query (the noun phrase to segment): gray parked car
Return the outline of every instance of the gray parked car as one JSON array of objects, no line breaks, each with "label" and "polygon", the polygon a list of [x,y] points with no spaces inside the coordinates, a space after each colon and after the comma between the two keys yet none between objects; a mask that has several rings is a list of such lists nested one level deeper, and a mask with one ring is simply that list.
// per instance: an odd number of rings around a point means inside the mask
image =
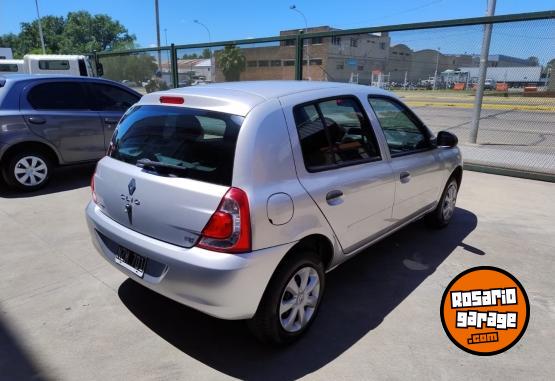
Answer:
[{"label": "gray parked car", "polygon": [[104,156],[116,125],[126,110],[140,99],[140,94],[115,82],[98,78],[34,75],[14,75],[0,78],[0,163],[3,177],[9,186],[28,191],[36,190],[46,185],[54,166],[95,161]]},{"label": "gray parked car", "polygon": [[94,245],[107,261],[137,282],[165,296],[210,315],[226,319],[247,319],[255,334],[262,340],[279,343],[291,342],[303,334],[315,318],[324,291],[325,273],[406,224],[425,216],[433,226],[445,227],[452,217],[462,176],[462,161],[455,135],[442,131],[435,138],[418,117],[391,93],[365,86],[324,82],[290,81],[259,81],[215,84],[148,94],[127,112],[118,125],[106,157],[99,161],[92,183],[92,200],[85,210]]}]

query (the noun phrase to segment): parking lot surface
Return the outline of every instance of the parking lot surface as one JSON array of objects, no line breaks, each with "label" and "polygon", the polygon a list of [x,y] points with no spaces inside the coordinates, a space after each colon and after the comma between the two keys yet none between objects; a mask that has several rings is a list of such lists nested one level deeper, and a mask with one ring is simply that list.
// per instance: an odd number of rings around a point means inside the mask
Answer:
[{"label": "parking lot surface", "polygon": [[[416,222],[367,250],[329,274],[321,311],[309,333],[296,344],[285,348],[271,348],[258,344],[241,321],[224,321],[209,317],[157,295],[133,282],[114,269],[95,252],[88,236],[83,210],[90,197],[89,183],[92,167],[61,169],[47,189],[38,194],[16,194],[0,186],[0,380],[37,379],[75,380],[136,379],[160,380],[193,379],[319,379],[550,379],[555,372],[555,297],[554,257],[555,251],[555,184],[465,171],[455,216],[450,226],[442,231],[429,230],[423,222]],[[439,308],[443,291],[450,281],[463,270],[480,265],[497,266],[515,275],[527,291],[531,306],[531,317],[527,331],[519,343],[507,352],[491,357],[475,356],[462,351],[449,341],[441,326]]]}]

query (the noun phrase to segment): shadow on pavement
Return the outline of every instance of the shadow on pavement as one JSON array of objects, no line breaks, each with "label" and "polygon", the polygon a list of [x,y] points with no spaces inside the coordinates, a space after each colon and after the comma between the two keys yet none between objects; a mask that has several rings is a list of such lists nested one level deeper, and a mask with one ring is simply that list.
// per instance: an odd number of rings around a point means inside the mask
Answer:
[{"label": "shadow on pavement", "polygon": [[90,186],[91,178],[95,168],[96,163],[60,167],[55,169],[49,182],[44,188],[35,192],[25,192],[9,189],[2,179],[0,179],[0,198],[26,198],[39,196],[66,191],[72,190],[85,187]]},{"label": "shadow on pavement", "polygon": [[27,354],[26,354],[17,341],[16,337],[12,334],[2,321],[0,319],[0,379],[5,380],[32,380],[39,381],[44,379],[40,374],[37,368]]},{"label": "shadow on pavement", "polygon": [[363,252],[327,275],[326,291],[318,317],[309,331],[299,342],[284,348],[269,347],[257,342],[242,321],[226,321],[213,318],[169,300],[128,279],[120,287],[118,292],[121,300],[135,316],[154,332],[189,356],[225,374],[242,379],[261,380],[281,380],[296,379],[319,369],[335,359],[383,321],[385,317],[416,289],[459,245],[472,255],[484,255],[482,251],[462,243],[477,225],[477,217],[469,211],[457,208],[452,222],[446,229],[439,231],[427,228],[423,222],[416,222]]}]

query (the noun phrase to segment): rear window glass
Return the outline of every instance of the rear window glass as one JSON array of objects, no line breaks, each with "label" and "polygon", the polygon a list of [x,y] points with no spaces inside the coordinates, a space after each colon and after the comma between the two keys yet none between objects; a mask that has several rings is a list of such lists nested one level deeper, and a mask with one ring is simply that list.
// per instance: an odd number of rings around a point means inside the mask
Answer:
[{"label": "rear window glass", "polygon": [[230,186],[232,180],[233,164],[238,133],[244,118],[239,116],[204,110],[176,107],[146,105],[133,107],[123,118],[114,134],[110,156],[115,159],[136,165],[137,161],[146,159],[155,162],[186,168],[182,171],[176,171],[173,175],[216,184]]},{"label": "rear window glass", "polygon": [[42,70],[69,70],[70,66],[69,61],[67,60],[39,60],[39,68]]},{"label": "rear window glass", "polygon": [[18,72],[18,65],[16,64],[0,64],[0,72]]}]

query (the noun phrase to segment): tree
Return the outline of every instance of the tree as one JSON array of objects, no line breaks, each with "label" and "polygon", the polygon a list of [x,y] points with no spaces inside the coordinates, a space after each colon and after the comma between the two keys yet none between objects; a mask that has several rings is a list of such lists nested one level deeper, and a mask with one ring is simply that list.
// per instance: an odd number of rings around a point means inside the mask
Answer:
[{"label": "tree", "polygon": [[121,81],[126,80],[134,82],[141,87],[141,83],[151,79],[155,73],[158,67],[154,57],[146,53],[140,53],[133,55],[111,56],[103,58],[100,55],[100,63],[102,64],[104,73],[103,77],[117,81]]},{"label": "tree", "polygon": [[[57,54],[82,54],[89,53],[94,50],[101,51],[114,48],[118,44],[134,43],[135,39],[122,24],[106,15],[92,15],[87,11],[69,12],[67,17],[46,16],[41,18],[43,33],[47,52]],[[15,57],[21,57],[26,54],[36,52],[42,52],[38,28],[38,23],[36,20],[30,23],[21,23],[21,30],[19,34],[8,34],[0,36],[0,46],[8,46],[12,48]]]},{"label": "tree", "polygon": [[240,73],[245,70],[246,65],[246,61],[245,57],[241,51],[241,49],[233,45],[226,45],[223,51],[218,52],[217,57],[217,65],[221,70],[224,76],[226,81],[236,81],[240,80]]},{"label": "tree", "polygon": [[539,61],[538,57],[532,56],[527,59],[533,67],[534,66],[539,66]]},{"label": "tree", "polygon": [[211,57],[211,53],[209,48],[204,48],[201,55],[202,58],[206,59]]}]

